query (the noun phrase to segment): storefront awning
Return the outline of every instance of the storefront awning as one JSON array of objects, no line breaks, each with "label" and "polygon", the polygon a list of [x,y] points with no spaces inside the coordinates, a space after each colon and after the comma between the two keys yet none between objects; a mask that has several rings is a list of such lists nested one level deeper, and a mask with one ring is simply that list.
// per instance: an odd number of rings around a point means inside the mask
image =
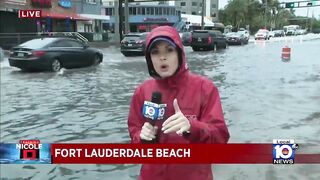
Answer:
[{"label": "storefront awning", "polygon": [[72,13],[64,14],[60,14],[52,12],[44,12],[42,11],[41,15],[43,18],[50,17],[54,19],[65,19],[70,18],[72,21],[72,19],[75,20],[86,20],[84,21],[90,20],[90,19],[77,15],[79,14]]},{"label": "storefront awning", "polygon": [[93,20],[106,20],[106,21],[110,20],[110,16],[104,15],[89,14],[78,14],[79,16],[85,18]]}]

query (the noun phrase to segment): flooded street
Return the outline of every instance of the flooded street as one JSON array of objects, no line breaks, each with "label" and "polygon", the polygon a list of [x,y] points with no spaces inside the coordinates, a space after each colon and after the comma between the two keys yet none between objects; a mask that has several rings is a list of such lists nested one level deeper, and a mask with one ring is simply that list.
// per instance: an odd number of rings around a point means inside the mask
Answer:
[{"label": "flooded street", "polygon": [[[244,46],[230,46],[225,50],[201,52],[193,52],[190,47],[185,47],[191,72],[204,75],[212,79],[219,89],[226,120],[231,137],[229,143],[272,143],[272,139],[293,139],[298,143],[320,144],[320,38],[311,40],[269,41],[252,42]],[[63,69],[57,73],[44,72],[30,73],[22,72],[18,69],[10,67],[7,60],[1,62],[1,143],[16,143],[22,139],[39,139],[44,143],[129,143],[129,135],[127,129],[127,118],[130,100],[136,86],[149,77],[144,57],[124,57],[120,52],[119,47],[103,48],[104,60],[101,66],[78,69]],[[119,180],[136,179],[140,169],[140,165],[88,165],[1,165],[1,177],[5,179],[31,178],[36,179],[115,179]],[[320,165],[213,165],[214,179],[228,179],[232,180],[253,179],[264,179],[268,180],[279,179],[320,179]],[[281,51],[285,44],[291,47],[291,61],[285,63],[281,59]]]}]

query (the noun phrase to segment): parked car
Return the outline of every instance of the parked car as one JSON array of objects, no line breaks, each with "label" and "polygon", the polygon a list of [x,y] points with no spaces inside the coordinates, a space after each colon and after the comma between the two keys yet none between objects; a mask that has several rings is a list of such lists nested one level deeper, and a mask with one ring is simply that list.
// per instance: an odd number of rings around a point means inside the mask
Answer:
[{"label": "parked car", "polygon": [[270,38],[269,34],[269,30],[265,29],[259,29],[257,33],[255,35],[255,40],[264,39],[265,40],[269,40]]},{"label": "parked car", "polygon": [[287,29],[286,34],[288,36],[296,36],[297,34],[297,28],[293,26],[289,26]]},{"label": "parked car", "polygon": [[284,30],[275,30],[273,31],[274,33],[274,37],[284,37],[285,35],[285,34]]},{"label": "parked car", "polygon": [[274,31],[269,31],[269,38],[270,38],[273,37],[271,38],[275,37],[275,35]]},{"label": "parked car", "polygon": [[248,44],[248,40],[243,33],[237,32],[231,32],[226,34],[227,43],[230,45],[239,45]]},{"label": "parked car", "polygon": [[296,31],[296,34],[299,35],[303,35],[307,34],[307,30],[305,29],[300,29]]},{"label": "parked car", "polygon": [[123,40],[122,38],[120,49],[121,47],[121,52],[124,56],[139,55],[144,55],[146,43],[146,39],[147,33],[132,33],[124,36]]},{"label": "parked car", "polygon": [[40,38],[31,40],[21,44],[11,49],[9,58],[9,62],[10,66],[19,68],[23,70],[47,70],[56,72],[60,70],[62,67],[67,68],[75,68],[88,66],[93,65],[97,65],[103,61],[103,55],[101,51],[95,48],[89,47],[88,45],[81,42],[75,39],[60,37],[47,37],[45,38]]},{"label": "parked car", "polygon": [[221,48],[226,48],[227,46],[226,38],[225,37],[220,31],[212,30],[196,30],[191,33],[191,43],[190,45],[194,51],[205,50],[213,50]]},{"label": "parked car", "polygon": [[182,42],[184,46],[190,46],[191,44],[192,39],[190,38],[192,38],[191,33],[192,32],[183,32],[182,35],[181,40],[182,38]]},{"label": "parked car", "polygon": [[247,38],[249,41],[250,35],[249,31],[243,28],[240,28],[238,32],[239,33],[244,35],[246,39]]}]

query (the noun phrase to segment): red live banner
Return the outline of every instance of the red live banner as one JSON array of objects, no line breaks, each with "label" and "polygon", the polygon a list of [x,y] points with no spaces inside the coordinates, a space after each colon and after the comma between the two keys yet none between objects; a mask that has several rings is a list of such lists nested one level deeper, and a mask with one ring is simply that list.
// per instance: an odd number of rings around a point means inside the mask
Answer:
[{"label": "red live banner", "polygon": [[[174,163],[185,164],[272,164],[273,160],[273,144],[51,144],[52,163],[57,164],[142,164],[146,163],[151,164],[170,164]],[[320,154],[295,154],[295,163],[320,163]]]}]

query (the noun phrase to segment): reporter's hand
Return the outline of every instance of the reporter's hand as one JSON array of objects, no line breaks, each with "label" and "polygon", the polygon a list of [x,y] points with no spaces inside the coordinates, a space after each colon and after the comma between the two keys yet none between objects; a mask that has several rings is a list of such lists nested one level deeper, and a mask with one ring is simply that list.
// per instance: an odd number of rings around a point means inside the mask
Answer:
[{"label": "reporter's hand", "polygon": [[175,114],[171,116],[163,123],[162,128],[162,132],[163,130],[165,134],[168,133],[175,132],[179,135],[182,135],[184,131],[185,132],[186,132],[190,130],[190,123],[189,121],[184,115],[181,111],[178,104],[177,99],[174,99],[173,104],[175,112]]},{"label": "reporter's hand", "polygon": [[152,126],[149,122],[145,122],[141,130],[140,134],[140,138],[144,140],[150,141],[156,138],[156,135],[158,127],[156,126]]}]

